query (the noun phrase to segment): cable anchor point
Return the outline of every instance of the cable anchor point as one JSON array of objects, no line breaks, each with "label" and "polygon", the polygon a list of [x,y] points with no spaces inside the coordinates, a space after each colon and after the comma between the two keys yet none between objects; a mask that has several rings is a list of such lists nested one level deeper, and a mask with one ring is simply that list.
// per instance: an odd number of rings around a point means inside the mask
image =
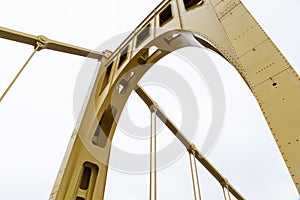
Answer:
[{"label": "cable anchor point", "polygon": [[195,144],[191,143],[188,149],[188,150],[191,154],[195,155],[198,150],[197,149]]},{"label": "cable anchor point", "polygon": [[156,113],[158,109],[158,104],[156,102],[152,102],[154,103],[149,107],[151,113]]},{"label": "cable anchor point", "polygon": [[228,188],[229,184],[229,182],[227,178],[223,178],[225,179],[221,182],[220,183],[223,188],[226,187],[224,188]]},{"label": "cable anchor point", "polygon": [[38,52],[39,51],[46,48],[47,45],[49,44],[50,40],[46,37],[42,35],[38,35],[40,36],[37,36],[37,40],[35,48]]}]

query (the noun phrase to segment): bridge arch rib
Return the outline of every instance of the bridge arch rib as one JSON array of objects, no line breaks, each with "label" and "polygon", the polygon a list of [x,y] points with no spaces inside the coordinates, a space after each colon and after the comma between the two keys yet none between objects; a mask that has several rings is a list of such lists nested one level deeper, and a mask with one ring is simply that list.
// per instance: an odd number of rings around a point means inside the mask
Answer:
[{"label": "bridge arch rib", "polygon": [[[135,88],[138,81],[149,68],[162,57],[177,49],[189,46],[204,47],[214,51],[222,56],[231,63],[243,78],[255,97],[265,117],[296,186],[300,192],[300,158],[296,153],[300,151],[299,138],[300,127],[297,121],[300,117],[300,108],[299,104],[300,96],[300,79],[298,75],[267,35],[239,0],[207,0],[203,1],[191,0],[165,0],[156,8],[118,48],[107,60],[103,58],[97,78],[80,125],[74,132],[63,164],[51,195],[50,199],[68,199],[76,198],[76,194],[84,194],[84,199],[103,199],[110,148],[110,142],[100,148],[92,144],[94,133],[106,112],[110,113],[107,118],[110,126],[105,128],[104,134],[111,140],[123,107],[131,91]],[[98,175],[93,187],[99,189],[91,191],[83,191],[75,184],[83,177],[82,166],[88,162],[98,167]],[[119,96],[112,100],[113,95]],[[150,51],[154,47],[154,52]]]}]

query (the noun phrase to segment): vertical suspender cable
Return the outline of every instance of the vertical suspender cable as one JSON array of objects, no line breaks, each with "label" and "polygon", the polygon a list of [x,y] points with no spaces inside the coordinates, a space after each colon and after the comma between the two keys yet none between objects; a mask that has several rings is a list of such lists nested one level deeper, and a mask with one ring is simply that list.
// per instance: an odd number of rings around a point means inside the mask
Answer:
[{"label": "vertical suspender cable", "polygon": [[152,110],[151,109],[150,118],[150,185],[149,200],[156,200],[157,198],[157,170],[156,153],[157,149],[156,140],[156,115],[156,109]]},{"label": "vertical suspender cable", "polygon": [[192,161],[192,157],[190,156],[192,156],[190,152],[189,154],[190,164],[192,179],[193,186],[194,196],[194,200],[197,200],[196,189],[195,181],[194,174],[193,166]]},{"label": "vertical suspender cable", "polygon": [[[229,189],[228,180],[226,179],[225,183],[222,183],[222,187],[224,198],[226,200],[227,200],[227,196],[228,198],[228,200],[231,200],[231,197]],[[227,191],[227,195],[226,197],[225,187]]]},{"label": "vertical suspender cable", "polygon": [[228,200],[227,199],[224,187],[222,186],[223,193],[224,197],[224,200]]},{"label": "vertical suspender cable", "polygon": [[149,200],[152,200],[152,167],[153,167],[152,163],[153,147],[153,141],[152,130],[153,126],[152,123],[153,125],[152,111],[150,111],[150,173],[149,171],[150,175],[150,181],[149,196]]},{"label": "vertical suspender cable", "polygon": [[196,160],[195,155],[195,151],[193,151],[194,162],[194,166],[196,178],[198,188],[198,192],[199,200],[201,200],[200,185],[198,173]]},{"label": "vertical suspender cable", "polygon": [[157,153],[157,147],[156,136],[157,138],[156,129],[156,121],[157,115],[157,111],[155,108],[154,113],[154,133],[153,131],[154,137],[154,200],[158,199],[157,198],[157,161],[156,157]]},{"label": "vertical suspender cable", "polygon": [[42,44],[38,43],[34,50],[25,63],[14,78],[7,88],[4,92],[0,98],[0,102],[2,101],[8,92],[11,88],[22,72],[33,57],[38,50],[40,49],[41,45]]},{"label": "vertical suspender cable", "polygon": [[229,200],[231,200],[231,196],[229,190],[229,188],[228,183],[226,186]]},{"label": "vertical suspender cable", "polygon": [[[197,195],[198,197],[198,199],[201,200],[200,184],[199,179],[197,167],[195,155],[195,151],[196,150],[192,149],[192,153],[189,153],[190,165],[192,177],[193,188],[194,192],[194,199],[197,200]],[[193,148],[193,144],[191,147]],[[193,155],[193,160],[192,158]]]}]

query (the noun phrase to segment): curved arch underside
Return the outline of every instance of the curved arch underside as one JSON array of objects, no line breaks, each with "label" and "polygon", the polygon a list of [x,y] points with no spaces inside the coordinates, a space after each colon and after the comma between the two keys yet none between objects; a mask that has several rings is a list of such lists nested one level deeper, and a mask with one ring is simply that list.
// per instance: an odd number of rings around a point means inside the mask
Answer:
[{"label": "curved arch underside", "polygon": [[[90,92],[90,97],[86,104],[85,110],[73,134],[66,154],[53,189],[50,199],[103,199],[105,187],[105,183],[111,143],[116,125],[130,92],[135,89],[138,81],[154,63],[170,52],[183,47],[196,46],[208,48],[220,54],[233,65],[243,78],[257,100],[275,139],[295,184],[300,192],[300,157],[296,154],[300,151],[299,138],[300,128],[299,124],[300,112],[300,79],[298,75],[267,35],[239,0],[207,0],[202,3],[196,3],[200,1],[165,0],[151,13],[108,59],[103,58],[100,69],[93,88]],[[90,187],[85,190],[81,188],[79,182],[84,179],[85,163],[89,163],[97,169],[97,173],[90,169]],[[108,108],[113,109],[113,118],[104,119],[103,114]],[[93,144],[93,141],[101,141],[101,133],[109,141],[101,142],[101,147]],[[99,132],[99,123],[109,123],[110,127]],[[149,49],[154,46],[158,49],[152,54]],[[93,134],[98,129],[98,135]],[[190,5],[185,4],[190,1]]]}]

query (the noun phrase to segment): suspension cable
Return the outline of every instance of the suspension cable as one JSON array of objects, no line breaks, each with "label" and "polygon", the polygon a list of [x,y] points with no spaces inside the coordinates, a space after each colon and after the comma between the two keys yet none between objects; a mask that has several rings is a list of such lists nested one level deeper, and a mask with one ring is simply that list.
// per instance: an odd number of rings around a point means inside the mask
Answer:
[{"label": "suspension cable", "polygon": [[156,140],[157,136],[156,131],[156,121],[157,111],[155,108],[154,115],[154,134],[153,132],[154,136],[154,185],[155,183],[154,189],[154,193],[155,197],[154,195],[155,199],[154,197],[155,200],[157,199],[157,161],[156,157],[157,153],[157,144]]},{"label": "suspension cable", "polygon": [[[194,195],[194,199],[197,200],[197,195],[199,199],[200,200],[201,200],[200,184],[199,179],[197,167],[195,155],[195,149],[194,151],[195,146],[193,144],[189,147],[191,147],[191,152],[189,152],[190,165],[192,178],[193,187]],[[192,158],[193,155],[193,160]]]},{"label": "suspension cable", "polygon": [[[224,197],[225,200],[227,200],[227,196],[228,198],[228,200],[231,200],[231,195],[230,194],[228,181],[229,180],[225,179],[225,182],[221,183],[222,188]],[[226,197],[225,187],[227,191],[227,195]]]},{"label": "suspension cable", "polygon": [[192,156],[189,152],[190,165],[192,177],[193,188],[194,194],[194,200],[197,200],[196,195],[196,188],[195,183],[194,172],[192,162],[192,160],[191,156]]},{"label": "suspension cable", "polygon": [[226,185],[227,193],[229,200],[231,200],[231,196],[229,191],[229,187],[228,184]]},{"label": "suspension cable", "polygon": [[157,198],[157,169],[156,154],[157,150],[156,133],[156,123],[157,113],[155,107],[151,107],[153,108],[150,108],[150,149],[150,185],[149,200],[156,200]]},{"label": "suspension cable", "polygon": [[222,186],[223,193],[224,197],[224,200],[228,200],[227,199],[224,187]]},{"label": "suspension cable", "polygon": [[8,92],[11,88],[22,72],[28,64],[38,50],[40,50],[40,48],[41,48],[43,44],[42,44],[38,42],[34,50],[27,60],[26,61],[25,63],[14,78],[7,88],[4,92],[0,98],[0,102],[2,101]]},{"label": "suspension cable", "polygon": [[201,200],[201,198],[200,185],[198,173],[196,160],[195,155],[195,151],[193,151],[194,162],[194,166],[196,177],[197,184],[198,188],[198,192],[199,200]]},{"label": "suspension cable", "polygon": [[149,200],[152,200],[152,165],[153,167],[152,162],[153,148],[153,144],[152,131],[153,125],[152,127],[153,122],[152,113],[150,110],[150,168],[149,166],[150,170],[150,186],[149,191],[150,189],[149,194]]}]

